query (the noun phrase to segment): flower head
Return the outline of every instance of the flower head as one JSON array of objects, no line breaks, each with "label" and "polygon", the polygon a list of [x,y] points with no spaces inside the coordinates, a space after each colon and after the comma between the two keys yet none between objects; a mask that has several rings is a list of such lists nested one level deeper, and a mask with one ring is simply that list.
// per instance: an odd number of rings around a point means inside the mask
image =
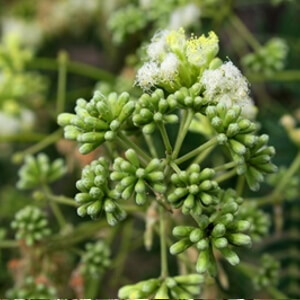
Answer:
[{"label": "flower head", "polygon": [[186,51],[186,55],[189,62],[194,65],[201,67],[207,64],[213,58],[216,56],[219,50],[219,40],[217,36],[214,32],[210,32],[208,36],[203,35],[198,38],[194,37],[187,41]]},{"label": "flower head", "polygon": [[149,90],[156,85],[159,81],[160,73],[160,69],[157,63],[152,61],[146,63],[138,70],[137,75],[136,83],[144,90]]},{"label": "flower head", "polygon": [[240,70],[230,61],[225,63],[218,68],[214,70],[208,70],[204,71],[201,81],[205,89],[204,95],[208,100],[217,102],[225,104],[228,108],[235,104],[239,105],[241,107],[253,117],[253,113],[255,116],[255,110],[253,107],[253,102],[249,96],[249,84],[246,78],[242,74]]}]

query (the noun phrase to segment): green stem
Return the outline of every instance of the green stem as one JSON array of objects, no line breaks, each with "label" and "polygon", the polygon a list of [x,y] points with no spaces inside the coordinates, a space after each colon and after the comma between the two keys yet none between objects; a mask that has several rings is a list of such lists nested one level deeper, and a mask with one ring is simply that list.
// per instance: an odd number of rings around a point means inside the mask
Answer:
[{"label": "green stem", "polygon": [[283,70],[285,71],[274,72],[274,73],[269,75],[265,75],[260,73],[247,73],[246,76],[251,82],[263,82],[267,81],[284,82],[300,81],[300,71],[298,70]]},{"label": "green stem", "polygon": [[22,133],[20,134],[1,135],[0,138],[0,143],[15,142],[25,143],[38,142],[45,138],[46,136],[45,134],[33,133]]},{"label": "green stem", "polygon": [[298,152],[298,153],[294,160],[290,166],[284,177],[277,186],[272,194],[273,194],[274,197],[277,198],[285,188],[288,183],[289,183],[291,179],[298,170],[299,170],[300,166],[300,152]]},{"label": "green stem", "polygon": [[235,167],[239,164],[235,161],[232,161],[214,168],[215,172],[217,172],[230,169]]},{"label": "green stem", "polygon": [[181,173],[181,171],[177,164],[173,162],[172,161],[171,166],[173,169],[177,174]]},{"label": "green stem", "polygon": [[13,248],[17,248],[19,245],[17,241],[13,240],[4,240],[0,241],[0,249]]},{"label": "green stem", "polygon": [[123,272],[128,255],[132,244],[133,224],[133,220],[131,220],[124,226],[122,234],[122,241],[119,250],[119,254],[114,261],[115,266],[117,267],[112,277],[114,279],[111,281],[111,285],[114,286],[118,285],[118,283]]},{"label": "green stem", "polygon": [[215,147],[217,145],[213,146],[204,151],[197,156],[192,163],[193,164],[201,164],[207,157],[212,151]]},{"label": "green stem", "polygon": [[131,148],[136,151],[137,154],[147,163],[149,163],[151,159],[151,157],[147,154],[135,143],[130,140],[124,133],[120,132],[119,135],[119,140],[122,144],[128,146],[126,147]]},{"label": "green stem", "polygon": [[239,176],[237,182],[236,188],[237,194],[238,196],[242,196],[243,194],[244,189],[245,185],[245,176],[241,175],[243,176]]},{"label": "green stem", "polygon": [[144,133],[144,137],[150,152],[153,157],[157,158],[158,156],[158,154],[155,147],[153,140],[151,135],[145,134]]},{"label": "green stem", "polygon": [[172,158],[173,160],[177,159],[178,156],[182,146],[182,144],[186,136],[193,118],[194,117],[194,113],[190,108],[185,115],[183,117],[181,121],[182,122],[179,129],[177,139],[175,143],[174,149],[172,154]]},{"label": "green stem", "polygon": [[169,137],[164,124],[163,123],[159,123],[158,126],[158,128],[160,132],[165,146],[167,158],[168,156],[169,158],[172,152],[172,147],[170,142]]},{"label": "green stem", "polygon": [[74,199],[67,197],[60,195],[62,196],[53,195],[52,193],[48,194],[50,193],[44,195],[48,198],[48,199],[57,203],[73,207],[77,207],[79,206],[74,200]]},{"label": "green stem", "polygon": [[260,44],[255,37],[245,25],[240,18],[236,15],[232,14],[230,18],[230,20],[235,29],[239,32],[240,36],[245,39],[252,48],[256,51],[260,50],[261,46]]},{"label": "green stem", "polygon": [[51,198],[49,198],[46,196],[51,194],[51,192],[50,188],[46,185],[43,186],[44,193],[49,201],[49,204],[54,215],[59,225],[61,230],[63,230],[65,227],[67,223],[64,217],[64,216],[61,211],[60,208],[57,203],[51,200]]},{"label": "green stem", "polygon": [[162,278],[166,278],[168,275],[168,259],[167,254],[168,248],[167,250],[166,233],[165,220],[164,209],[161,207],[159,207],[160,217],[160,237],[161,257],[161,276]]},{"label": "green stem", "polygon": [[227,180],[231,178],[237,174],[236,169],[235,169],[233,170],[232,170],[221,175],[214,180],[218,183],[220,183]]},{"label": "green stem", "polygon": [[86,222],[82,224],[77,227],[68,235],[67,236],[59,234],[50,239],[46,247],[48,251],[58,251],[64,249],[66,249],[83,241],[90,238],[96,234],[99,233],[99,230],[104,228],[108,226],[107,225],[106,220],[101,220],[99,221],[94,221]]},{"label": "green stem", "polygon": [[64,111],[65,107],[66,97],[67,74],[67,68],[68,56],[66,52],[62,50],[59,54],[58,59],[58,85],[57,96],[56,113],[57,115]]},{"label": "green stem", "polygon": [[14,161],[17,163],[21,163],[25,157],[27,155],[31,155],[36,153],[42,150],[50,145],[54,143],[62,137],[62,129],[58,129],[58,130],[48,136],[36,144],[30,147],[23,151],[15,153],[13,157],[13,161]]},{"label": "green stem", "polygon": [[[115,78],[114,75],[106,71],[99,68],[94,67],[90,65],[78,62],[71,61],[67,61],[67,70],[71,73],[72,73],[93,79],[98,80],[102,80],[110,82],[114,82]],[[29,67],[36,69],[47,70],[51,70],[56,71],[58,68],[58,63],[56,59],[50,58],[36,58],[29,63]]]},{"label": "green stem", "polygon": [[217,137],[213,137],[213,138],[192,151],[177,159],[175,161],[176,164],[180,164],[198,155],[204,151],[218,144],[218,139]]},{"label": "green stem", "polygon": [[98,274],[95,276],[89,276],[87,281],[87,285],[85,293],[85,296],[89,299],[93,299],[98,296],[97,295],[99,291],[99,287],[101,286],[101,282],[102,280],[103,274]]}]

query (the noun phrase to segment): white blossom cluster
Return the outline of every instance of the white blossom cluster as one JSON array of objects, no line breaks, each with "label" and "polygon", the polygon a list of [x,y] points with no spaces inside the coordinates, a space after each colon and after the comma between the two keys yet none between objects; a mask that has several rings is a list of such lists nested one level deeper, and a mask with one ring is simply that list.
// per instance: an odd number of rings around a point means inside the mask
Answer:
[{"label": "white blossom cluster", "polygon": [[170,52],[168,54],[168,46],[166,41],[166,37],[169,33],[168,29],[157,33],[153,38],[151,43],[147,48],[147,54],[151,61],[146,62],[137,72],[137,84],[146,91],[150,89],[161,82],[168,82],[172,83],[174,80],[178,71],[180,61],[174,53]]},{"label": "white blossom cluster", "polygon": [[251,119],[255,117],[256,111],[253,101],[249,96],[250,92],[249,88],[249,84],[247,80],[242,74],[240,70],[230,61],[224,63],[218,68],[214,70],[208,70],[204,71],[203,75],[200,82],[202,83],[205,88],[204,96],[210,101],[215,101],[219,103],[224,103],[228,107],[229,107],[235,104],[241,106],[243,114],[244,115]]},{"label": "white blossom cluster", "polygon": [[160,86],[172,92],[183,86],[189,87],[197,81],[200,74],[208,65],[218,52],[219,49],[217,36],[211,31],[207,38],[204,34],[198,38],[194,36],[187,40],[184,30],[181,28],[178,30],[164,30],[157,33],[153,38],[146,50],[147,54],[147,62],[138,70],[136,83],[144,90],[148,90],[155,86]]}]

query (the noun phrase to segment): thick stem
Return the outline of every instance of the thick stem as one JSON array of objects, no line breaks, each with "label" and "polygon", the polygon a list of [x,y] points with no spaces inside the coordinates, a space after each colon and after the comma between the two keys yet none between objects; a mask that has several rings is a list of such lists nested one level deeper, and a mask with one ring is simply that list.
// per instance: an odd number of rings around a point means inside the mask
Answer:
[{"label": "thick stem", "polygon": [[160,217],[160,237],[161,257],[161,276],[162,278],[166,278],[168,275],[168,259],[167,255],[168,251],[167,246],[166,236],[165,217],[164,209],[161,207],[159,207]]},{"label": "thick stem", "polygon": [[176,164],[180,164],[200,154],[204,151],[218,144],[218,139],[217,137],[213,137],[213,138],[192,151],[177,159],[175,161]]},{"label": "thick stem", "polygon": [[67,69],[68,55],[65,51],[61,51],[59,54],[58,59],[58,65],[59,63],[58,70],[58,81],[57,98],[56,111],[57,115],[64,111],[65,107],[66,97],[67,74]]}]

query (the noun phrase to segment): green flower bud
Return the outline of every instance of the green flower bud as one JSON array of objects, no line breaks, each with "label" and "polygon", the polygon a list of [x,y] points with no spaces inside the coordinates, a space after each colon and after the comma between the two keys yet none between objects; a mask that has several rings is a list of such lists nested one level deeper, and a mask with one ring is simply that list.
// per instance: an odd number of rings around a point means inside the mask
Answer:
[{"label": "green flower bud", "polygon": [[155,90],[151,96],[147,94],[143,94],[139,99],[137,103],[133,118],[133,123],[134,121],[135,126],[143,128],[143,133],[150,134],[154,132],[157,123],[164,123],[164,124],[177,122],[178,120],[177,115],[171,113],[174,109],[164,97],[164,92],[161,90]]},{"label": "green flower bud", "polygon": [[16,230],[16,238],[20,240],[24,240],[27,246],[32,246],[36,243],[41,241],[51,234],[51,231],[48,226],[48,222],[43,213],[39,208],[32,206],[28,206],[16,213],[14,221],[11,223],[12,228]]},{"label": "green flower bud", "polygon": [[15,287],[14,288],[7,291],[7,297],[17,299],[48,299],[46,298],[53,299],[57,294],[57,293],[56,289],[52,286],[48,280],[49,279],[45,277],[45,282],[41,282],[36,278],[29,276],[22,282],[21,286]]},{"label": "green flower bud", "polygon": [[271,286],[276,287],[279,281],[279,279],[280,263],[271,256],[267,254],[266,254],[262,257],[258,272],[255,273],[255,275],[252,280],[254,285],[255,289],[258,290]]},{"label": "green flower bud", "polygon": [[190,247],[191,247],[192,243],[189,239],[190,238],[185,238],[174,244],[170,247],[170,253],[173,255],[177,255],[183,252]]},{"label": "green flower bud", "polygon": [[88,215],[94,219],[99,217],[104,209],[108,223],[113,226],[124,219],[126,215],[125,211],[118,206],[117,201],[121,196],[118,192],[110,190],[110,182],[109,180],[112,174],[109,174],[109,164],[104,158],[100,158],[87,165],[82,171],[82,178],[76,183],[76,187],[82,192],[76,194],[75,200],[80,206],[77,210],[78,215],[83,216]]},{"label": "green flower bud", "polygon": [[90,243],[86,245],[86,250],[84,254],[82,256],[80,266],[80,272],[85,276],[98,276],[98,275],[103,273],[109,266],[111,262],[110,261],[110,250],[106,244],[102,241],[99,241],[95,243],[94,244]]},{"label": "green flower bud", "polygon": [[183,206],[182,209],[186,212],[193,211],[200,215],[202,211],[202,207],[211,204],[214,200],[218,192],[219,188],[216,182],[211,180],[215,174],[214,170],[210,169],[205,169],[201,171],[199,165],[191,165],[187,171],[183,171],[179,174],[174,174],[170,177],[172,182],[175,186],[175,188],[168,196],[168,201],[174,206],[178,207]]},{"label": "green flower bud", "polygon": [[136,202],[139,206],[145,204],[147,200],[146,191],[147,193],[147,186],[151,187],[157,192],[164,192],[166,187],[162,184],[164,179],[163,171],[163,167],[158,159],[153,159],[145,168],[141,168],[139,159],[135,151],[131,149],[126,151],[125,156],[127,160],[120,158],[115,159],[113,166],[114,171],[111,175],[111,179],[118,182],[115,189],[121,193],[123,199],[128,200],[133,194]]},{"label": "green flower bud", "polygon": [[19,176],[20,178],[16,186],[21,189],[32,189],[41,186],[42,184],[49,183],[53,182],[61,178],[66,172],[66,168],[62,159],[58,159],[51,163],[48,157],[45,154],[41,153],[36,157],[30,156],[25,157],[25,162],[19,171]]},{"label": "green flower bud", "polygon": [[256,52],[248,54],[242,59],[242,63],[246,69],[252,72],[257,73],[263,73],[267,75],[273,74],[274,72],[282,70],[284,67],[288,51],[288,47],[285,41],[278,38],[274,38],[270,40]]},{"label": "green flower bud", "polygon": [[75,140],[80,143],[84,143],[80,147],[80,153],[86,154],[96,149],[96,148],[107,140],[111,141],[115,139],[119,130],[126,129],[126,121],[129,120],[135,108],[135,102],[129,99],[129,95],[125,92],[118,97],[115,93],[110,94],[106,97],[99,92],[95,92],[94,96],[90,102],[82,100],[77,101],[75,109],[76,114],[65,113],[58,115],[58,124],[64,128],[65,138]]},{"label": "green flower bud", "polygon": [[209,249],[208,249],[201,251],[198,257],[197,263],[196,266],[196,271],[199,273],[205,273],[208,269],[210,261],[210,256]]},{"label": "green flower bud", "polygon": [[221,252],[224,257],[230,264],[234,266],[238,264],[239,264],[240,260],[236,253],[228,248],[223,248],[225,249],[220,249]]}]

